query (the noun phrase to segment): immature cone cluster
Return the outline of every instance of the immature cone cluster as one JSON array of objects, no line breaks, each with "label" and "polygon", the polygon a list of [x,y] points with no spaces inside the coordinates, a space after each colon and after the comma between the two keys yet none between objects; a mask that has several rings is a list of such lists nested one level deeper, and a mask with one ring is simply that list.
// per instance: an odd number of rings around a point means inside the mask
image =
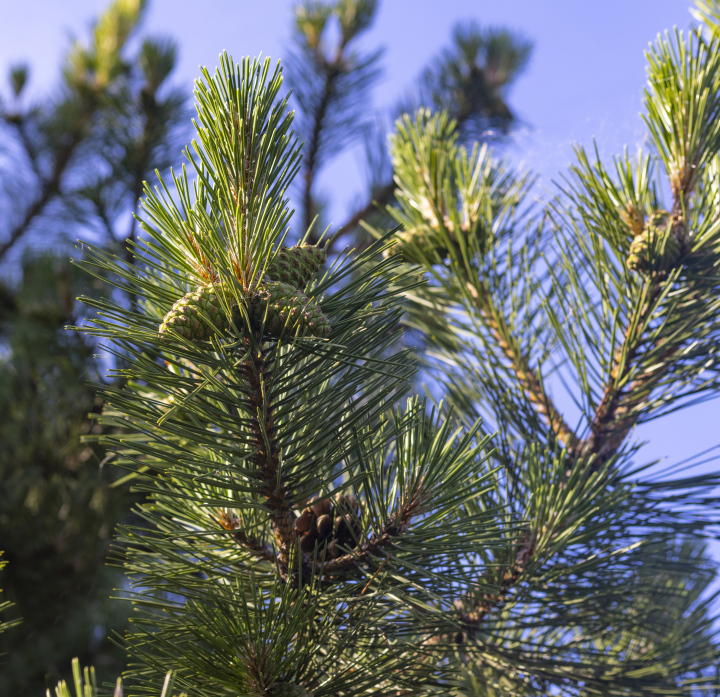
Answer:
[{"label": "immature cone cluster", "polygon": [[629,269],[642,273],[647,273],[652,271],[661,272],[666,272],[675,267],[682,256],[682,242],[673,228],[673,218],[667,211],[658,211],[651,215],[641,233],[634,238],[631,244],[626,264]]},{"label": "immature cone cluster", "polygon": [[[292,335],[324,337],[330,334],[330,324],[320,307],[301,292],[326,260],[326,252],[319,247],[310,245],[301,245],[289,248],[281,248],[267,269],[252,310],[252,318],[259,328],[264,321],[265,335],[271,337],[279,337],[284,333]],[[230,322],[221,301],[226,291],[221,285],[205,285],[179,299],[164,318],[159,330],[160,337],[172,330],[185,338],[196,342],[205,341],[215,334],[221,334],[229,328]]]},{"label": "immature cone cluster", "polygon": [[301,290],[305,289],[312,278],[326,260],[326,252],[319,247],[311,245],[300,245],[288,248],[282,247],[266,269],[265,278],[271,281],[286,283]]},{"label": "immature cone cluster", "polygon": [[295,522],[295,531],[300,540],[300,545],[303,552],[311,554],[316,546],[321,552],[327,542],[327,555],[331,558],[336,558],[345,553],[342,548],[354,548],[359,540],[362,529],[361,523],[362,511],[355,496],[341,494],[336,497],[334,502],[328,499],[320,501],[311,501],[309,506],[305,508]]},{"label": "immature cone cluster", "polygon": [[229,326],[229,322],[221,303],[220,296],[223,291],[222,287],[207,285],[188,293],[174,303],[173,307],[165,316],[158,330],[161,336],[171,330],[183,337],[192,341],[206,341],[215,333],[221,333],[227,330]]},{"label": "immature cone cluster", "polygon": [[305,336],[324,337],[330,334],[330,325],[328,320],[317,304],[312,301],[301,291],[289,284],[280,282],[271,282],[262,285],[259,290],[257,302],[254,307],[253,314],[254,322],[259,326],[264,322],[264,333],[271,337],[278,337],[284,334]]},{"label": "immature cone cluster", "polygon": [[304,687],[294,682],[285,682],[281,683],[276,683],[271,689],[269,693],[269,697],[313,697],[313,693],[308,690]]}]

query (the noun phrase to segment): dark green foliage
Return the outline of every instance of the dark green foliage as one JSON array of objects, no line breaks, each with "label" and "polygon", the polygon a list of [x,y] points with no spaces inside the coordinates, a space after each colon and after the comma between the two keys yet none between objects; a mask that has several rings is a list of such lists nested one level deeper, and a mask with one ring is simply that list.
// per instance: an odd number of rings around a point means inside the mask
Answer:
[{"label": "dark green foliage", "polygon": [[459,24],[454,28],[451,47],[442,52],[441,56],[428,67],[423,77],[426,92],[423,96],[424,102],[438,110],[446,110],[460,125],[464,137],[482,138],[491,128],[506,132],[516,119],[506,101],[506,90],[527,67],[532,50],[532,42],[521,38],[506,29],[482,29],[474,22]]},{"label": "dark green foliage", "polygon": [[55,94],[40,104],[21,107],[18,99],[28,80],[29,70],[24,66],[10,69],[10,82],[14,98],[11,108],[0,110],[0,130],[11,154],[4,173],[3,229],[0,233],[0,261],[30,233],[40,231],[55,217],[53,228],[57,228],[57,214],[84,188],[86,167],[99,153],[98,138],[102,138],[102,124],[109,112],[116,108],[115,96],[126,80],[131,70],[123,55],[126,43],[137,26],[143,12],[144,0],[115,0],[101,17],[94,29],[92,42],[86,47],[76,42],[66,56],[62,80]]},{"label": "dark green foliage", "polygon": [[164,38],[144,38],[136,55],[129,55],[128,42],[136,31],[144,13],[145,0],[114,0],[95,24],[92,39],[86,46],[76,41],[66,56],[62,79],[54,93],[35,105],[17,101],[30,76],[27,66],[12,67],[9,77],[13,98],[8,108],[0,109],[0,134],[10,155],[3,176],[6,195],[1,203],[4,214],[0,237],[0,261],[27,240],[44,233],[43,243],[59,241],[59,230],[68,230],[79,223],[92,226],[105,244],[116,246],[135,236],[135,223],[128,210],[135,212],[144,181],[157,169],[166,170],[178,146],[176,139],[179,122],[187,119],[184,93],[166,84],[176,63],[177,51],[173,42]]},{"label": "dark green foliage", "polygon": [[1,573],[0,586],[14,606],[6,616],[20,618],[22,623],[0,635],[0,694],[40,694],[67,671],[70,659],[77,654],[94,663],[109,678],[122,666],[122,654],[105,639],[109,630],[123,628],[125,613],[108,602],[112,587],[119,582],[118,574],[102,567],[115,526],[125,515],[130,502],[126,492],[108,488],[115,476],[111,469],[100,467],[105,452],[96,447],[81,444],[80,438],[97,427],[87,418],[89,413],[99,411],[101,403],[85,380],[99,377],[92,345],[63,327],[78,320],[81,307],[75,300],[77,293],[102,291],[101,286],[63,259],[48,254],[24,257],[20,282],[1,288],[0,337],[4,354],[0,364],[0,443],[0,536],[7,565]]},{"label": "dark green foliage", "polygon": [[[9,563],[2,572],[0,585],[15,605],[2,615],[20,619],[1,639],[0,694],[41,694],[69,670],[69,660],[76,654],[96,664],[102,678],[115,676],[123,664],[122,652],[107,639],[109,631],[125,627],[128,612],[108,599],[114,588],[124,585],[121,573],[104,565],[116,522],[126,518],[132,501],[127,492],[108,488],[118,473],[107,466],[104,449],[80,442],[98,427],[87,419],[103,405],[86,382],[102,373],[94,354],[98,347],[69,334],[64,327],[82,318],[76,295],[98,290],[69,263],[66,239],[91,225],[104,243],[113,248],[135,235],[131,215],[142,192],[142,182],[158,167],[166,169],[179,117],[184,115],[184,96],[166,85],[176,61],[176,47],[166,39],[142,39],[136,52],[132,40],[146,6],[143,0],[115,0],[99,18],[86,45],[75,41],[64,60],[62,75],[53,91],[36,103],[25,98],[30,73],[26,65],[10,68],[10,98],[1,102],[0,135],[3,153],[0,248],[4,282],[0,287],[0,438],[0,547]],[[23,248],[53,249],[53,253],[22,256]]]}]

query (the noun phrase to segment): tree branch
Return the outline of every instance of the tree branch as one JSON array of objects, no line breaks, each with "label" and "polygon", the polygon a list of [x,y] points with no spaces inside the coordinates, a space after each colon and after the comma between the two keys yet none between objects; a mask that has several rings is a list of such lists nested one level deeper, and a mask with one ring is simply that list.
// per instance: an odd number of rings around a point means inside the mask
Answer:
[{"label": "tree branch", "polygon": [[83,132],[90,115],[86,110],[79,118],[75,128],[71,134],[71,138],[67,145],[63,148],[55,159],[52,173],[48,179],[40,180],[40,191],[33,201],[26,209],[25,214],[19,222],[12,228],[8,237],[4,242],[0,243],[0,262],[28,230],[33,221],[41,214],[55,195],[60,193],[60,186],[62,177],[68,166],[76,149],[83,139]]},{"label": "tree branch", "polygon": [[[592,459],[590,471],[596,472],[610,459],[615,456],[639,418],[634,412],[639,404],[667,373],[671,364],[669,360],[680,347],[677,343],[670,344],[650,370],[641,374],[630,382],[625,389],[619,387],[632,371],[634,362],[638,359],[644,340],[644,330],[662,292],[662,278],[657,278],[642,308],[637,322],[629,321],[622,344],[617,352],[600,401],[590,424],[590,434],[581,440],[567,425],[542,388],[542,383],[528,363],[502,317],[495,309],[489,297],[485,296],[485,306],[472,284],[467,281],[467,286],[478,300],[478,308],[498,345],[515,367],[516,374],[529,400],[567,447],[570,463]],[[535,540],[528,530],[517,546],[513,563],[504,575],[497,594],[488,595],[470,612],[461,614],[462,621],[470,629],[477,628],[492,609],[503,603],[511,588],[518,583],[535,551]],[[633,327],[642,327],[639,335],[635,335]],[[681,207],[676,198],[673,211]],[[682,191],[677,196],[687,196]]]},{"label": "tree branch", "polygon": [[250,338],[245,338],[245,349],[249,354],[244,365],[244,376],[249,386],[249,404],[251,428],[255,453],[253,460],[266,505],[270,512],[269,516],[278,551],[277,559],[286,573],[291,553],[295,547],[294,517],[290,508],[286,502],[287,494],[280,477],[279,457],[280,450],[273,406],[269,393],[270,371],[261,350],[251,350]]},{"label": "tree branch", "polygon": [[396,514],[392,514],[385,522],[379,535],[373,535],[370,539],[366,540],[350,553],[327,562],[323,559],[317,561],[317,573],[324,576],[340,573],[345,574],[355,570],[360,563],[368,563],[383,550],[391,546],[393,539],[405,533],[409,526],[413,515],[417,512],[419,507],[412,499],[411,505],[405,506],[399,518]]},{"label": "tree branch", "polygon": [[[358,227],[361,221],[365,220],[373,213],[379,210],[381,211],[387,206],[391,204],[394,198],[397,186],[395,181],[391,178],[388,182],[376,188],[375,193],[371,200],[352,214],[339,229],[346,233],[351,231]],[[472,110],[464,109],[455,116],[456,126],[457,130],[460,130],[466,122],[476,115]],[[339,237],[334,237],[328,247],[330,252],[336,244]]]},{"label": "tree branch", "polygon": [[[335,82],[340,73],[338,66],[338,58],[331,63],[324,65],[324,82],[321,96],[313,115],[313,126],[310,136],[303,175],[303,197],[304,229],[309,229],[313,221],[314,216],[312,196],[312,189],[317,171],[320,143],[329,105],[335,89]],[[314,244],[315,240],[310,242]]]},{"label": "tree branch", "polygon": [[476,307],[486,326],[500,349],[509,361],[517,378],[520,383],[527,398],[536,410],[543,418],[552,432],[569,448],[576,448],[580,442],[572,428],[568,425],[548,394],[538,374],[522,351],[518,342],[512,334],[503,315],[498,311],[487,292],[479,292],[474,284],[467,279],[466,287],[476,303]]},{"label": "tree branch", "polygon": [[144,122],[142,134],[136,148],[136,165],[131,188],[132,204],[130,227],[125,239],[125,249],[126,259],[129,264],[134,263],[132,250],[128,243],[135,242],[137,221],[135,216],[143,193],[143,184],[150,159],[152,138],[157,125],[152,108],[155,103],[154,96],[150,95],[151,102],[143,109]]},{"label": "tree branch", "polygon": [[248,536],[244,530],[237,530],[232,537],[236,541],[242,546],[260,559],[274,563],[277,563],[277,557],[273,550],[268,547],[260,540],[253,536]]},{"label": "tree branch", "polygon": [[8,238],[0,246],[0,261],[27,231],[36,217],[40,215],[51,200],[60,190],[60,179],[67,166],[74,147],[77,143],[73,143],[73,147],[64,151],[63,156],[57,160],[52,176],[47,180],[41,182],[41,189],[37,197],[27,208],[25,214],[19,223],[12,229]]}]

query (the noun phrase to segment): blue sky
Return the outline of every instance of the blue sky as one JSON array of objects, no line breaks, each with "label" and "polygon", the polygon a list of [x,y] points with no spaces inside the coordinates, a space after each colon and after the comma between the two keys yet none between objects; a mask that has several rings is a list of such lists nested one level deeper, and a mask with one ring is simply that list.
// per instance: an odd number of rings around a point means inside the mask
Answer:
[{"label": "blue sky", "polygon": [[[601,3],[576,0],[478,0],[384,0],[367,46],[385,45],[384,76],[374,95],[374,108],[391,104],[412,82],[428,60],[447,43],[453,23],[473,18],[483,25],[506,25],[534,41],[536,46],[530,68],[518,81],[510,95],[510,103],[524,124],[508,151],[513,160],[540,173],[542,188],[552,192],[552,182],[572,162],[572,143],[591,145],[594,137],[604,158],[628,145],[632,151],[645,139],[640,113],[645,73],[644,51],[659,32],[673,27],[686,28],[690,22],[689,5],[683,0],[605,0]],[[292,3],[288,0],[206,0],[201,3],[184,0],[152,0],[144,27],[151,33],[171,35],[178,40],[181,52],[177,81],[189,87],[200,65],[216,66],[218,53],[225,48],[236,57],[261,53],[282,58],[289,33]],[[22,3],[5,1],[0,26],[0,65],[27,59],[33,68],[32,92],[39,95],[58,75],[58,63],[72,35],[85,37],[91,20],[103,10],[105,0],[26,0]],[[720,401],[692,408],[640,428],[638,436],[651,441],[642,453],[647,460],[666,457],[671,464],[720,442]],[[348,208],[364,188],[360,153],[354,150],[337,158],[325,171],[318,186],[332,201],[331,218],[340,224]]]}]

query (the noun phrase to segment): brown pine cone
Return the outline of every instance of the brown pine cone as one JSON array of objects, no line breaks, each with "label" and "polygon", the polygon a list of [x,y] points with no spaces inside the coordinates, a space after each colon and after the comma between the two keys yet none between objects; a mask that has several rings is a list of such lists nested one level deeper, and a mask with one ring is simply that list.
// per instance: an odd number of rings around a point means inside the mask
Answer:
[{"label": "brown pine cone", "polygon": [[300,545],[303,552],[310,555],[313,551],[316,543],[318,539],[318,534],[316,528],[313,527],[306,533],[301,537]]},{"label": "brown pine cone", "polygon": [[332,502],[328,499],[324,499],[320,501],[313,499],[310,503],[311,507],[315,514],[318,518],[323,515],[331,513],[332,509]]},{"label": "brown pine cone", "polygon": [[329,536],[333,530],[332,517],[328,514],[318,517],[316,526],[318,535],[321,540],[323,540]]},{"label": "brown pine cone", "polygon": [[295,520],[295,532],[299,535],[306,533],[313,523],[315,516],[311,508],[306,508],[299,517]]}]

